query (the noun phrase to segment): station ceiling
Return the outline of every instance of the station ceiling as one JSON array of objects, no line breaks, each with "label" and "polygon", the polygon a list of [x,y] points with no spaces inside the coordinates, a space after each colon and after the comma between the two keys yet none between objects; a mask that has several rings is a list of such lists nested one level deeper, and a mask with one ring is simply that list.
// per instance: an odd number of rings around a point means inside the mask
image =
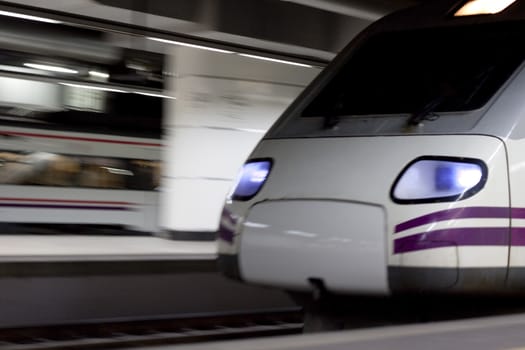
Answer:
[{"label": "station ceiling", "polygon": [[424,0],[190,0],[22,0],[13,0],[0,3],[24,5],[60,12],[102,19],[170,32],[290,54],[329,60],[360,31],[372,22],[387,14],[400,9],[416,5]]}]

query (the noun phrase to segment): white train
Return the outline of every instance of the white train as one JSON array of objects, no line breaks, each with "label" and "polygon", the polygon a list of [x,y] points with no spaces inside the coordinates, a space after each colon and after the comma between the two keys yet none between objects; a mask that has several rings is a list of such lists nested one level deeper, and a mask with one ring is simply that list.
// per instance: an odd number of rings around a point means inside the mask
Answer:
[{"label": "white train", "polygon": [[373,24],[348,45],[330,65],[285,112],[256,148],[243,168],[238,182],[224,208],[219,235],[220,266],[225,274],[246,282],[300,292],[322,289],[334,294],[387,296],[411,293],[480,294],[519,293],[525,290],[525,47],[521,44],[525,37],[525,1],[494,1],[499,9],[483,9],[484,0],[433,2],[393,14]]},{"label": "white train", "polygon": [[[158,189],[160,177],[161,138],[153,136],[151,130],[160,131],[160,115],[150,130],[145,127],[132,135],[127,129],[130,124],[122,124],[118,116],[105,113],[86,113],[71,110],[66,112],[33,114],[31,118],[11,117],[7,111],[0,115],[0,224],[4,233],[18,232],[27,233],[64,229],[69,233],[97,233],[99,229],[106,233],[157,232],[158,218]],[[102,127],[93,120],[102,120],[109,125]]]},{"label": "white train", "polygon": [[67,233],[97,233],[97,227],[104,233],[156,232],[158,223],[158,188],[160,180],[161,138],[164,80],[164,53],[154,51],[142,51],[127,47],[125,37],[108,36],[101,28],[78,27],[68,22],[42,22],[40,17],[17,16],[15,12],[5,12],[2,16],[2,33],[0,49],[0,233],[55,232],[48,229],[63,229]]}]

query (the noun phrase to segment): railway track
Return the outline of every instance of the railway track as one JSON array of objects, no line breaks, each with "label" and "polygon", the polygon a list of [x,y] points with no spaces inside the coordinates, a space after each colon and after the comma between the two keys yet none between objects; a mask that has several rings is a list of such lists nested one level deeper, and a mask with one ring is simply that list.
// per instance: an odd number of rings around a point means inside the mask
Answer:
[{"label": "railway track", "polygon": [[190,343],[208,341],[291,334],[301,333],[303,327],[302,318],[302,313],[298,311],[284,311],[282,312],[262,312],[251,314],[241,314],[206,316],[187,318],[167,318],[151,320],[142,320],[115,322],[73,324],[37,327],[0,329],[0,350],[73,350],[114,349],[152,345],[164,345]]}]

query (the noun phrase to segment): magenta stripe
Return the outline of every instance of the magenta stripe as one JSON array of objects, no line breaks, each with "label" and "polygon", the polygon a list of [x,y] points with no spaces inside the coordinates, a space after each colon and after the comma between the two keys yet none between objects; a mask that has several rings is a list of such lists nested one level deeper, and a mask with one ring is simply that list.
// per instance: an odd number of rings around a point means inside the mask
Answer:
[{"label": "magenta stripe", "polygon": [[[458,228],[438,230],[412,235],[394,240],[394,254],[423,250],[441,247],[454,246],[481,246],[485,245],[496,246],[504,246],[509,245],[509,228],[505,227],[475,227],[471,228]],[[518,237],[525,238],[525,228],[523,234]]]},{"label": "magenta stripe", "polygon": [[135,204],[130,202],[114,201],[89,200],[67,199],[61,199],[55,198],[57,199],[47,198],[37,198],[15,197],[0,197],[0,201],[12,202],[16,201],[17,202],[36,202],[59,203],[65,203],[88,204],[111,205],[130,205]]},{"label": "magenta stripe", "polygon": [[238,223],[237,222],[233,217],[231,213],[228,209],[224,208],[221,214],[221,221],[224,221],[229,224],[233,226],[234,226]]},{"label": "magenta stripe", "polygon": [[512,208],[511,211],[511,216],[512,218],[521,219],[525,218],[525,208]]},{"label": "magenta stripe", "polygon": [[7,207],[26,208],[49,209],[71,209],[94,210],[121,210],[119,211],[132,210],[128,207],[121,207],[99,206],[85,206],[63,205],[41,204],[30,204],[10,203],[12,204],[6,203],[0,203],[0,207]]},{"label": "magenta stripe", "polygon": [[221,215],[221,221],[219,227],[218,233],[218,237],[223,240],[230,243],[233,243],[235,233],[234,232],[230,227],[235,227],[236,223],[236,221],[232,216],[230,212],[225,208],[224,208]]},{"label": "magenta stripe", "polygon": [[134,145],[145,146],[160,147],[163,145],[159,143],[132,141],[121,140],[107,139],[88,137],[78,137],[63,135],[40,134],[36,133],[19,132],[6,130],[1,132],[3,133],[1,134],[8,135],[34,137],[60,139],[70,140],[91,142],[110,143],[117,144]]},{"label": "magenta stripe", "polygon": [[233,243],[234,237],[234,233],[233,231],[222,224],[221,224],[218,231],[218,236],[220,239],[229,243]]},{"label": "magenta stripe", "polygon": [[461,208],[457,208],[435,212],[412,219],[399,224],[395,228],[395,233],[397,233],[405,230],[423,225],[441,221],[466,218],[507,218],[511,217],[518,218],[525,218],[525,208],[514,208],[510,210],[506,207],[465,207]]},{"label": "magenta stripe", "polygon": [[521,227],[517,228],[512,228],[511,245],[516,246],[525,246],[525,227]]}]

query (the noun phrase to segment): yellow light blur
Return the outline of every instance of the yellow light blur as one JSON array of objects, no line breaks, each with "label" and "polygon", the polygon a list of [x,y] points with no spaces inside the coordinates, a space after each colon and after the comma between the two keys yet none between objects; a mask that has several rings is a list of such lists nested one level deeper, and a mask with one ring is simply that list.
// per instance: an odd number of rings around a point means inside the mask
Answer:
[{"label": "yellow light blur", "polygon": [[485,14],[494,14],[498,13],[502,11],[517,0],[471,0],[458,10],[453,16],[465,16]]}]

